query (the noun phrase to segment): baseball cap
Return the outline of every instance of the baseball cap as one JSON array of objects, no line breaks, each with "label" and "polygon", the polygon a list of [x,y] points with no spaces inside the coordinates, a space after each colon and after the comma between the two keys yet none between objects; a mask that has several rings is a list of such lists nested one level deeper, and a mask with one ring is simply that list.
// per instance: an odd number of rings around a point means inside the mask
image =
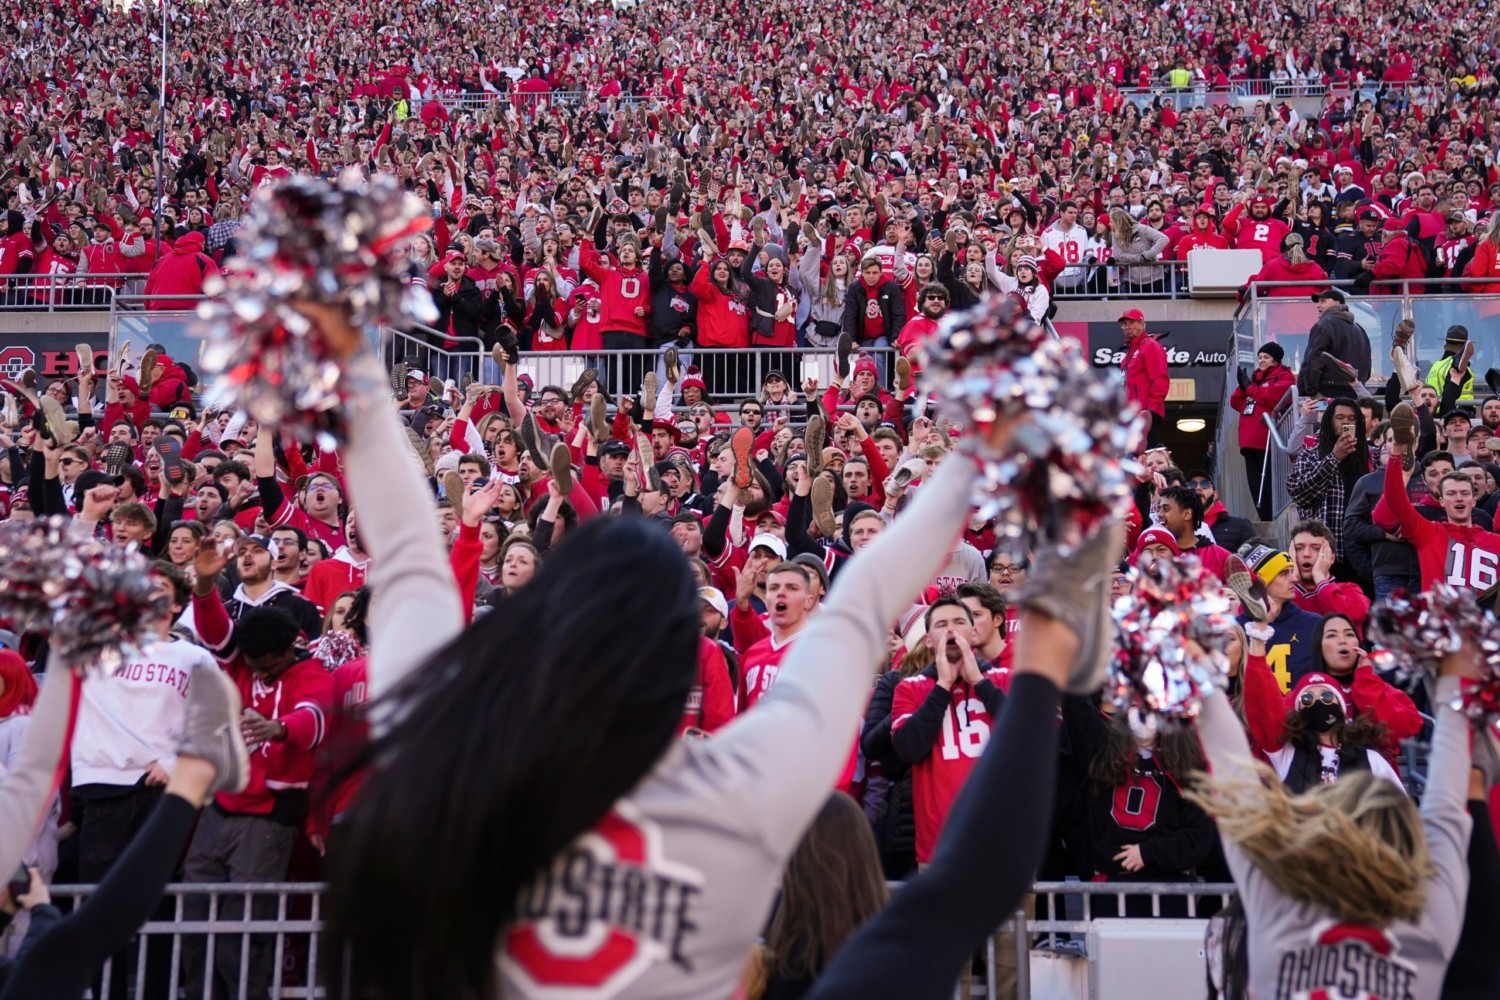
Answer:
[{"label": "baseball cap", "polygon": [[603,446],[602,453],[604,456],[615,457],[627,457],[632,450],[629,444],[623,441],[617,440],[610,440]]},{"label": "baseball cap", "polygon": [[728,608],[725,596],[715,587],[703,587],[698,590],[698,595],[701,601],[708,604],[722,616],[728,617]]},{"label": "baseball cap", "polygon": [[791,561],[807,568],[815,574],[820,579],[823,592],[827,594],[830,584],[828,571],[822,559],[811,553],[805,552],[794,557]]},{"label": "baseball cap", "polygon": [[408,368],[407,375],[408,381],[415,380],[424,383],[429,381],[427,375],[421,369],[413,368]]},{"label": "baseball cap", "polygon": [[445,265],[456,260],[467,263],[466,255],[460,250],[451,250],[444,256],[444,263]]},{"label": "baseball cap", "polygon": [[112,475],[97,469],[88,469],[79,475],[74,482],[74,496],[80,498],[84,496],[91,490],[102,485],[120,486],[124,481],[124,475]]},{"label": "baseball cap", "polygon": [[236,540],[235,551],[238,556],[247,547],[252,545],[261,547],[267,551],[273,560],[279,557],[279,547],[270,535],[262,534],[247,534]]},{"label": "baseball cap", "polygon": [[1377,211],[1368,208],[1359,212],[1358,221],[1380,221],[1382,217]]},{"label": "baseball cap", "polygon": [[1339,289],[1330,287],[1312,295],[1311,300],[1315,302],[1322,300],[1329,300],[1340,303],[1344,303],[1346,299],[1344,295]]},{"label": "baseball cap", "polygon": [[777,557],[783,560],[787,559],[787,550],[785,542],[779,537],[772,534],[762,532],[757,534],[753,537],[749,546],[749,551],[753,552],[756,548],[763,547],[770,549]]},{"label": "baseball cap", "polygon": [[1132,321],[1145,321],[1145,317],[1141,310],[1137,309],[1129,309],[1122,313],[1118,318],[1117,322]]}]

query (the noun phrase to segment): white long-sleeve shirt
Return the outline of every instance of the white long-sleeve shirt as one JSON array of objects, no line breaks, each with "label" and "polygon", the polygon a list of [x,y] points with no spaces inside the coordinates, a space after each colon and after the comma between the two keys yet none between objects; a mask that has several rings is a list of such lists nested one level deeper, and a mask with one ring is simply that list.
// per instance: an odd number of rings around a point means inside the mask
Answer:
[{"label": "white long-sleeve shirt", "polygon": [[149,644],[110,674],[90,678],[84,683],[72,748],[73,786],[96,784],[134,786],[154,762],[168,773],[172,772],[185,718],[187,693],[195,669],[218,669],[208,651],[185,641],[174,640]]}]

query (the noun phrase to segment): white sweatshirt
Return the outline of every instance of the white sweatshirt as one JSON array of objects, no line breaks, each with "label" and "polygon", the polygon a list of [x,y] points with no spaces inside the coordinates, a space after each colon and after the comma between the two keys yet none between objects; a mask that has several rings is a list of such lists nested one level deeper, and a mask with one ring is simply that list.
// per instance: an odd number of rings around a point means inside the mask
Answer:
[{"label": "white sweatshirt", "polygon": [[134,786],[154,761],[171,774],[184,723],[186,700],[193,671],[200,669],[218,669],[208,651],[182,640],[151,643],[109,675],[90,676],[83,685],[75,735],[72,744],[73,786],[96,784]]}]

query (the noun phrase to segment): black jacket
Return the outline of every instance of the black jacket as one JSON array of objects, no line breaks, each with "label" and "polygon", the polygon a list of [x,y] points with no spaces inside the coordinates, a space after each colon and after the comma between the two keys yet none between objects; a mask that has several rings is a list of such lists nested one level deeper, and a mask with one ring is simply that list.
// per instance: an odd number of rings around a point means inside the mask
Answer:
[{"label": "black jacket", "polygon": [[[1323,351],[1355,368],[1362,383],[1369,379],[1371,372],[1371,355],[1369,338],[1364,329],[1354,322],[1352,313],[1345,304],[1330,309],[1320,317],[1311,329],[1304,358],[1304,368]],[[1299,390],[1306,395],[1314,393],[1325,396],[1353,394],[1347,382],[1324,372],[1316,386],[1302,384],[1303,380],[1299,380]]]},{"label": "black jacket", "polygon": [[[431,294],[439,312],[438,318],[431,327],[444,335],[449,334],[450,322],[452,327],[451,335],[458,337],[479,338],[483,304],[481,291],[472,279],[465,275],[459,282],[457,291],[452,295],[447,294],[444,283],[440,281],[432,284],[430,288]],[[433,346],[442,347],[441,338]]]},{"label": "black jacket", "polygon": [[[671,340],[685,341],[696,336],[698,303],[695,295],[689,290],[686,281],[680,291],[667,281],[665,274],[668,263],[661,253],[652,253],[649,271],[649,283],[652,301],[650,328],[652,342],[658,344]],[[688,281],[693,276],[690,261],[680,260],[688,272]]]},{"label": "black jacket", "polygon": [[1356,483],[1346,508],[1343,531],[1346,558],[1358,573],[1372,580],[1377,576],[1420,576],[1420,570],[1416,550],[1409,542],[1388,540],[1384,530],[1372,523],[1373,508],[1383,494],[1384,472],[1382,468],[1359,479]]},{"label": "black jacket", "polygon": [[1248,519],[1230,514],[1227,510],[1220,512],[1209,525],[1215,543],[1232,553],[1237,552],[1240,546],[1255,535],[1255,528]]},{"label": "black jacket", "polygon": [[1380,237],[1378,233],[1372,237],[1367,237],[1356,227],[1353,231],[1338,235],[1334,245],[1332,278],[1347,280],[1352,279],[1361,282],[1366,289],[1372,277],[1372,272],[1362,266],[1366,259],[1374,259],[1380,248]]},{"label": "black jacket", "polygon": [[[883,335],[893,346],[906,320],[905,297],[902,288],[893,280],[886,279],[874,291],[883,320]],[[843,331],[851,336],[856,343],[866,340],[865,331],[865,316],[867,305],[871,300],[870,290],[866,285],[862,277],[856,277],[849,285],[846,295],[842,323]]]},{"label": "black jacket", "polygon": [[861,740],[861,749],[868,761],[880,765],[889,784],[885,821],[881,846],[882,853],[887,859],[906,858],[914,864],[915,826],[911,792],[911,768],[896,755],[891,738],[892,709],[894,689],[902,681],[899,670],[889,670],[877,678],[867,709]]}]

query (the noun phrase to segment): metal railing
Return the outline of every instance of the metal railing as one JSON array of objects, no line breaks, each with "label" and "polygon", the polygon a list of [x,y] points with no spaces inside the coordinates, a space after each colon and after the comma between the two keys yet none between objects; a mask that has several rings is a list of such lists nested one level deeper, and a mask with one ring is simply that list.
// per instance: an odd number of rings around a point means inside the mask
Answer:
[{"label": "metal railing", "polygon": [[[255,982],[264,981],[273,1000],[311,1000],[330,996],[321,976],[324,885],[317,883],[176,883],[166,888],[160,916],[144,923],[126,953],[127,970],[118,973],[111,958],[102,968],[96,1000],[126,1000],[124,994],[147,996],[147,983],[163,984],[174,998],[180,989],[247,1000]],[[1046,882],[1033,886],[1033,899],[996,930],[1012,934],[1018,997],[1027,1000],[1034,995],[1029,968],[1033,952],[1086,958],[1093,936],[1109,921],[1123,928],[1138,920],[1202,920],[1236,895],[1234,885],[1198,883]],[[977,996],[998,997],[997,971],[1003,963],[992,934],[984,947],[985,976],[976,978]],[[60,884],[51,888],[52,898],[65,909],[83,903],[96,887]],[[1090,983],[1090,996],[1096,993],[1100,984]]]},{"label": "metal railing", "polygon": [[0,279],[0,311],[113,310],[117,299],[128,290],[144,284],[148,275],[143,272],[101,274],[76,274],[56,273],[7,275]]},{"label": "metal railing", "polygon": [[[1147,264],[1133,265],[1115,264],[1108,261],[1070,265],[1053,281],[1052,296],[1055,300],[1103,300],[1119,298],[1142,299],[1172,299],[1189,297],[1190,291],[1186,261],[1161,260]],[[1126,282],[1122,277],[1126,268],[1137,270],[1148,267],[1158,268],[1160,277],[1148,283]]]}]

